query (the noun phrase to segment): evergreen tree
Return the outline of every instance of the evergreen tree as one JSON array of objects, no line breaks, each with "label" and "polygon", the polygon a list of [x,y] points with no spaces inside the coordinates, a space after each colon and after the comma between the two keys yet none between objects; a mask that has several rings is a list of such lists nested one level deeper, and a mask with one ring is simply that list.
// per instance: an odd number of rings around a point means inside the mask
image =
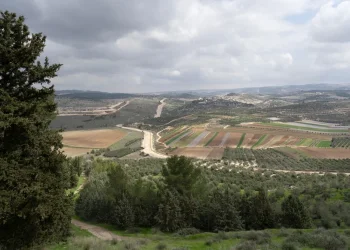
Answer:
[{"label": "evergreen tree", "polygon": [[171,189],[174,189],[181,194],[187,194],[191,191],[193,186],[197,181],[200,174],[200,170],[194,166],[190,159],[186,157],[182,156],[173,156],[167,159],[167,164],[163,166],[162,170],[162,174],[164,178],[166,186]]},{"label": "evergreen tree", "polygon": [[249,217],[247,222],[250,227],[249,229],[260,230],[262,230],[268,228],[273,228],[275,225],[275,215],[270,203],[268,199],[266,191],[262,188],[258,191],[258,194],[252,197],[251,204],[251,209]]},{"label": "evergreen tree", "polygon": [[182,213],[179,198],[180,195],[175,191],[165,190],[163,195],[162,196],[162,200],[158,208],[158,212],[156,218],[157,222],[161,229],[162,230],[166,232],[172,232],[182,228],[185,228],[186,223],[185,223],[183,214]]},{"label": "evergreen tree", "polygon": [[298,197],[293,195],[289,195],[283,202],[281,206],[282,208],[282,221],[285,227],[298,228],[298,229],[309,228],[311,225],[311,219],[308,213],[308,212]]},{"label": "evergreen tree", "polygon": [[213,191],[210,199],[208,199],[204,206],[201,218],[204,222],[204,229],[210,231],[228,231],[239,230],[243,228],[242,221],[238,211],[238,206],[236,201],[233,195],[229,193],[228,189],[222,191],[217,189]]},{"label": "evergreen tree", "polygon": [[61,137],[57,131],[50,130],[49,126],[55,115],[56,107],[54,100],[54,89],[50,82],[55,76],[61,65],[57,64],[50,65],[47,57],[43,64],[36,60],[44,50],[46,37],[41,34],[30,34],[28,27],[24,23],[24,18],[8,12],[0,12],[0,236],[0,248],[16,249],[29,247],[49,241],[61,240],[68,236],[72,211],[72,197],[65,195],[65,189],[68,185],[66,178],[67,170],[64,166],[65,157],[61,151],[62,146]]}]

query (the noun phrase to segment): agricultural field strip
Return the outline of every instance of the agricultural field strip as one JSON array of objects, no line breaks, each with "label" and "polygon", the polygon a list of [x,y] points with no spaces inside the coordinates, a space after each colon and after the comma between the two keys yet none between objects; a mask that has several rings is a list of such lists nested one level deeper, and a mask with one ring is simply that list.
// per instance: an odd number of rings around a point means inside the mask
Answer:
[{"label": "agricultural field strip", "polygon": [[205,145],[206,146],[208,146],[215,138],[219,133],[220,132],[215,132],[214,134]]},{"label": "agricultural field strip", "polygon": [[327,129],[321,128],[323,129],[307,127],[303,126],[297,126],[284,123],[265,123],[266,126],[270,126],[286,128],[299,130],[310,131],[325,132],[330,133],[334,132],[335,133],[339,133],[344,132],[344,133],[348,132],[348,130],[342,129]]},{"label": "agricultural field strip", "polygon": [[221,144],[220,142],[219,147],[223,147],[230,136],[230,133],[226,133],[222,139]]},{"label": "agricultural field strip", "polygon": [[258,140],[252,147],[253,148],[258,146],[264,142],[267,136],[266,134],[264,135],[262,135]]},{"label": "agricultural field strip", "polygon": [[197,146],[200,141],[208,136],[211,133],[208,131],[204,131],[199,135],[189,144],[188,143],[188,147],[193,147]]},{"label": "agricultural field strip", "polygon": [[245,138],[246,134],[247,133],[243,133],[241,137],[237,146],[237,148],[241,147],[242,144]]},{"label": "agricultural field strip", "polygon": [[294,126],[298,126],[310,128],[321,129],[321,130],[326,129],[343,130],[348,129],[345,127],[332,127],[320,125],[309,124],[300,122],[287,122],[283,124],[286,124]]},{"label": "agricultural field strip", "polygon": [[330,123],[315,121],[307,120],[303,120],[298,123],[301,123],[306,124],[317,125],[323,127],[337,127],[350,128],[350,126],[342,126],[338,124]]},{"label": "agricultural field strip", "polygon": [[191,134],[192,133],[194,132],[189,129],[172,138],[166,142],[167,145],[174,144],[175,144],[183,138]]}]

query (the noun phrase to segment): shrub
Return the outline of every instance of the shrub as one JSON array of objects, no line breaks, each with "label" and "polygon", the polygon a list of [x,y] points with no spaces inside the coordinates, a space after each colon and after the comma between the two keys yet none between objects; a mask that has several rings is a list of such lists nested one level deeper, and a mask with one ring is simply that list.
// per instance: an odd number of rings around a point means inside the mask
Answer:
[{"label": "shrub", "polygon": [[267,244],[271,242],[271,236],[269,232],[265,231],[249,231],[245,233],[244,233],[242,237],[243,238],[249,241],[253,241],[260,245],[261,244]]},{"label": "shrub", "polygon": [[167,245],[164,243],[159,243],[156,247],[157,250],[163,250],[167,249]]},{"label": "shrub", "polygon": [[216,234],[216,237],[215,238],[219,240],[225,240],[229,239],[229,236],[226,232],[220,231]]},{"label": "shrub", "polygon": [[245,241],[243,242],[238,245],[237,245],[235,249],[238,250],[256,250],[257,248],[256,243],[253,241]]},{"label": "shrub", "polygon": [[294,242],[290,242],[284,241],[281,247],[282,250],[296,250],[300,249],[296,246],[298,244]]},{"label": "shrub", "polygon": [[180,236],[184,236],[196,234],[200,233],[200,231],[198,229],[194,228],[184,228],[179,230],[173,235]]}]

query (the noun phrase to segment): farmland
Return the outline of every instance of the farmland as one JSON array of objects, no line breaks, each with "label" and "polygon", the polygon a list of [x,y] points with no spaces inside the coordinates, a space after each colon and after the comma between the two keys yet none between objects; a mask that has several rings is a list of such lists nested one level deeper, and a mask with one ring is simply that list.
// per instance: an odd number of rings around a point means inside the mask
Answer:
[{"label": "farmland", "polygon": [[[165,146],[164,152],[172,155],[177,154],[193,157],[204,158],[213,158],[217,159],[223,150],[212,151],[217,148],[222,149],[226,147],[233,148],[261,149],[286,147],[299,148],[327,149],[331,147],[332,143],[332,136],[327,134],[311,133],[303,131],[278,129],[273,127],[268,129],[263,127],[255,128],[243,126],[239,127],[224,127],[210,128],[206,125],[196,125],[194,126],[189,126],[169,127],[161,132],[159,142]],[[330,150],[327,156],[332,158],[338,154]],[[319,151],[315,150],[316,154]]]},{"label": "farmland", "polygon": [[62,132],[63,142],[64,147],[63,149],[64,153],[68,156],[75,156],[84,154],[91,151],[102,152],[108,148],[109,151],[118,150],[125,148],[138,149],[140,148],[141,144],[142,133],[134,131],[131,132],[123,129],[114,129],[90,130]]}]

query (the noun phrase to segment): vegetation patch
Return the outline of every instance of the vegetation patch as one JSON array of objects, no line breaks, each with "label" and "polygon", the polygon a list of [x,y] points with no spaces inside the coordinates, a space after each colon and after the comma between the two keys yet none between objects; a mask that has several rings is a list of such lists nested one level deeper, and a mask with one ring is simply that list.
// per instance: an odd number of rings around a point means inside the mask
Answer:
[{"label": "vegetation patch", "polygon": [[258,146],[263,143],[267,136],[266,134],[262,136],[261,136],[257,142],[251,147],[254,148]]},{"label": "vegetation patch", "polygon": [[331,147],[331,141],[320,141],[317,145],[317,147],[326,148]]},{"label": "vegetation patch", "polygon": [[206,146],[208,146],[215,138],[219,133],[220,132],[215,132],[215,133],[209,140],[205,145]]},{"label": "vegetation patch", "polygon": [[237,146],[237,148],[241,147],[242,144],[245,138],[246,134],[247,133],[243,133],[241,137]]}]

